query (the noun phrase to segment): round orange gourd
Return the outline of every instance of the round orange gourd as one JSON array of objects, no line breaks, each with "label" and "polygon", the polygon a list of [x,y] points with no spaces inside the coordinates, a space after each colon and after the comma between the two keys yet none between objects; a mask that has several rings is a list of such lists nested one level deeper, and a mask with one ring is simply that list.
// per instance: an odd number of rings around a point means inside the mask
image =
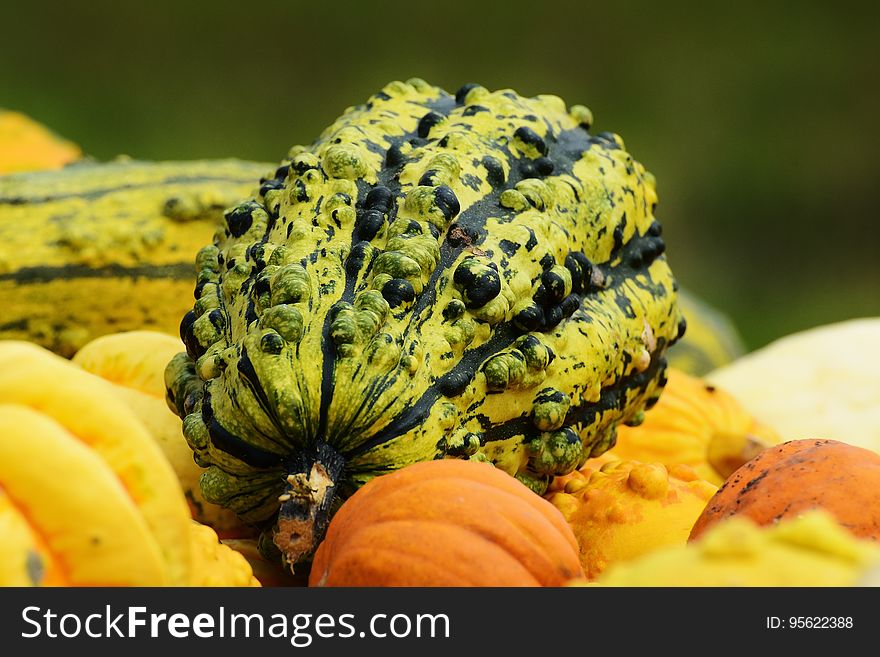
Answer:
[{"label": "round orange gourd", "polygon": [[658,403],[646,413],[644,423],[634,427],[619,426],[617,436],[617,442],[610,454],[622,459],[640,461],[645,463],[658,462],[670,467],[681,464],[691,466],[700,478],[719,486],[735,470],[768,446],[780,441],[774,430],[758,422],[731,395],[699,378],[691,376],[673,368],[668,369],[668,381]]},{"label": "round orange gourd", "polygon": [[691,527],[717,489],[713,484],[699,479],[691,468],[684,465],[676,466],[669,471],[662,464],[617,460],[592,468],[586,466],[572,475],[562,490],[548,494],[546,498],[560,510],[572,528],[578,542],[582,566],[588,579],[593,579],[610,565],[635,558],[662,547],[686,544]]},{"label": "round orange gourd", "polygon": [[761,525],[769,525],[812,509],[821,508],[831,513],[841,525],[858,537],[880,540],[880,455],[870,450],[833,440],[810,439],[789,441],[767,449],[733,473],[710,501],[692,529],[690,539],[698,538],[706,529],[731,516],[744,516]]},{"label": "round orange gourd", "polygon": [[417,463],[370,481],[344,503],[331,522],[325,538],[315,553],[309,580],[309,586],[561,586],[574,577],[582,576],[576,539],[559,510],[506,473],[487,463],[449,459]]}]

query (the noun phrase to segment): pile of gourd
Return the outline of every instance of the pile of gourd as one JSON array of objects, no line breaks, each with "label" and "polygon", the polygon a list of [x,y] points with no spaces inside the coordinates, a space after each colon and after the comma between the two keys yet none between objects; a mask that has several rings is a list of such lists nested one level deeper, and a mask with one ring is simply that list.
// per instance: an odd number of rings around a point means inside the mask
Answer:
[{"label": "pile of gourd", "polygon": [[[320,509],[328,485],[317,455],[284,481],[262,462],[254,437],[267,434],[261,419],[233,394],[234,420],[225,401],[202,402],[220,357],[217,306],[203,291],[222,276],[217,246],[246,233],[265,205],[270,226],[279,181],[298,166],[305,180],[316,168],[305,149],[294,149],[279,175],[262,179],[256,207],[241,182],[262,164],[225,162],[228,185],[210,177],[211,163],[82,163],[80,150],[19,114],[0,111],[0,238],[0,293],[21,296],[22,316],[0,325],[0,586],[834,586],[877,585],[880,567],[880,383],[876,376],[880,318],[853,320],[796,334],[745,356],[735,331],[723,316],[682,290],[674,296],[688,327],[683,340],[666,318],[635,333],[636,356],[623,364],[646,376],[641,397],[625,390],[604,427],[571,431],[553,388],[540,408],[543,443],[491,452],[473,433],[454,431],[459,424],[490,420],[448,402],[435,426],[433,409],[404,433],[417,445],[437,442],[439,458],[397,448],[393,465],[338,485],[340,493]],[[436,156],[415,189],[433,190],[428,201],[412,193],[413,229],[382,276],[355,306],[329,311],[336,348],[369,357],[359,337],[382,297],[398,311],[419,295],[402,272],[413,261],[430,261],[433,222],[448,222],[460,200],[447,194],[453,161]],[[515,313],[523,323],[537,305],[518,305],[503,281],[475,255],[454,279],[462,290],[441,313],[480,320],[460,327],[458,335],[493,323],[493,313]],[[306,333],[290,279],[287,302],[257,309],[284,345],[260,336],[240,338],[250,348],[274,355]],[[541,369],[517,373],[516,350],[481,371],[501,401]],[[34,189],[60,184],[69,230],[60,237],[19,232],[28,221],[64,224]],[[146,228],[157,231],[163,254],[200,266],[197,276],[177,273],[175,260],[157,261],[146,240],[115,262],[105,259]],[[526,153],[520,167],[553,168],[547,145],[533,131],[518,130],[510,148]],[[366,150],[322,151],[341,179],[369,177]],[[550,194],[526,174],[501,204],[549,207]],[[102,298],[63,288],[85,272],[119,289]],[[454,99],[478,115],[500,97],[468,85]],[[574,294],[569,272],[588,270],[567,264],[546,269],[542,289],[566,280],[562,309]],[[438,104],[418,122],[419,137],[398,158],[421,147],[443,114]],[[64,273],[56,282],[26,262],[29,239],[46,262]],[[421,80],[389,85],[375,103],[398,93],[434,94]],[[669,370],[652,370],[663,326],[670,331]],[[327,183],[326,200],[343,216],[348,185]],[[240,360],[238,396],[268,394],[250,380]],[[388,198],[374,193],[369,212],[388,212]],[[174,292],[177,284],[196,289],[196,306]],[[118,231],[89,233],[112,213]],[[407,356],[413,373],[427,356],[413,347]],[[127,267],[141,274],[113,284],[112,273]],[[575,106],[568,113],[589,128],[589,110]],[[610,135],[601,147],[622,153],[622,141]],[[625,343],[628,329],[622,324],[606,333]],[[221,411],[239,434],[211,422]],[[555,310],[536,295],[545,323]],[[640,179],[649,180],[630,157],[625,165]],[[501,294],[475,301],[496,283]],[[602,286],[600,268],[594,267],[591,284]],[[543,366],[565,355],[548,350]],[[538,97],[555,112],[558,99]],[[297,544],[302,527],[312,544]],[[632,267],[651,264],[643,252]],[[293,190],[305,199],[318,188]],[[588,275],[575,288],[587,295]],[[193,248],[214,241],[213,253]],[[240,248],[239,258],[263,258]],[[663,271],[651,270],[660,290]],[[115,201],[96,211],[100,197]],[[408,393],[392,391],[402,405]],[[569,456],[573,439],[580,457]]]}]

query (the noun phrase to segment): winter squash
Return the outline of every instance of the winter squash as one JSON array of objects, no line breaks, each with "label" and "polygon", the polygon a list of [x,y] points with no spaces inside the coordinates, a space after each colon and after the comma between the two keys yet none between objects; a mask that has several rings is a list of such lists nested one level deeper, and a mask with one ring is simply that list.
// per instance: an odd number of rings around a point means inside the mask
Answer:
[{"label": "winter squash", "polygon": [[718,386],[670,367],[668,371],[668,380],[659,402],[645,414],[644,422],[637,426],[622,426],[618,428],[616,446],[608,453],[619,458],[662,463],[669,467],[684,464],[693,468],[699,477],[719,486],[735,470],[768,446],[780,441],[774,429],[758,421],[731,395]]},{"label": "winter squash", "polygon": [[739,586],[762,587],[828,586],[843,587],[859,585],[880,565],[880,549],[874,542],[857,539],[825,511],[815,510],[798,517],[785,518],[777,524],[764,527],[755,524],[746,517],[728,518],[711,528],[694,543],[657,550],[635,560],[616,564],[603,573],[596,581],[596,585],[634,587],[726,587]]},{"label": "winter squash", "polygon": [[880,455],[863,448],[832,440],[803,440],[792,441],[767,449],[733,473],[710,501],[692,529],[691,539],[695,539],[723,519],[733,516],[744,516],[759,524],[766,525],[818,508],[828,511],[855,536],[880,541]]},{"label": "winter squash", "polygon": [[326,537],[317,550],[309,578],[309,586],[556,586],[582,574],[576,540],[560,511],[511,476],[485,462],[445,459],[415,464],[371,480],[344,503],[331,522]]},{"label": "winter squash", "polygon": [[[611,132],[590,133],[590,110],[552,95],[529,97],[469,84],[453,95],[418,78],[390,84],[360,105],[351,107],[309,146],[294,146],[272,175],[261,180],[257,195],[225,212],[225,222],[196,256],[195,303],[180,321],[186,351],[168,365],[169,393],[197,459],[209,468],[201,480],[204,497],[262,525],[289,562],[308,561],[338,504],[372,478],[420,461],[478,455],[543,494],[551,477],[564,474],[611,447],[615,425],[632,420],[660,392],[666,349],[684,332],[660,225],[652,213],[657,199],[654,179]],[[290,516],[311,518],[308,528],[291,533],[282,524]]]},{"label": "winter squash", "polygon": [[594,467],[586,466],[569,476],[563,490],[548,494],[547,499],[562,512],[577,538],[582,566],[588,579],[594,578],[611,564],[631,559],[664,546],[685,544],[692,525],[717,489],[713,484],[699,479],[690,467],[683,465],[673,467],[669,472],[663,464],[616,460]]}]

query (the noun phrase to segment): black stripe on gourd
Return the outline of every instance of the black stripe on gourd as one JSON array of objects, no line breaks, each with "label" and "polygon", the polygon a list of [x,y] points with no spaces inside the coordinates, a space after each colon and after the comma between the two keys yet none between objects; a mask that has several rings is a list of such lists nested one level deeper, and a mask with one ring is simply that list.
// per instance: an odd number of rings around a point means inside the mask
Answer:
[{"label": "black stripe on gourd", "polygon": [[223,222],[223,210],[254,194],[259,176],[275,169],[271,165],[233,160],[174,162],[141,162],[126,160],[107,163],[80,162],[60,170],[0,176],[0,294],[4,311],[0,324],[0,339],[26,339],[70,357],[85,342],[109,332],[148,328],[176,334],[181,315],[192,305],[192,257]]},{"label": "black stripe on gourd", "polygon": [[475,84],[453,96],[420,80],[392,83],[362,105],[347,110],[311,147],[293,147],[272,184],[265,184],[257,198],[227,214],[228,229],[198,255],[198,300],[180,327],[187,350],[167,367],[169,402],[184,419],[184,431],[206,473],[202,482],[205,496],[253,522],[264,522],[289,564],[308,559],[337,504],[371,478],[418,461],[450,457],[488,460],[541,492],[552,475],[564,474],[614,445],[616,424],[638,422],[644,407],[657,399],[664,382],[665,350],[683,330],[658,224],[652,216],[656,198],[653,177],[624,150],[621,138],[609,133],[589,134],[590,111],[547,95],[527,99],[508,90],[491,92]]}]

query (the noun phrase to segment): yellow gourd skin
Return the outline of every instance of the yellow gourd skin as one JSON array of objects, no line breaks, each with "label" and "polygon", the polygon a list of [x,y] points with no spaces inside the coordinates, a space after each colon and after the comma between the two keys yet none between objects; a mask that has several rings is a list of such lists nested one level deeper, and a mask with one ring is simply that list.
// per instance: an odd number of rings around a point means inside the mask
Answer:
[{"label": "yellow gourd skin", "polygon": [[778,443],[780,439],[772,428],[758,421],[724,390],[674,368],[668,368],[668,380],[659,402],[645,413],[644,423],[634,427],[622,426],[618,428],[616,445],[609,453],[616,458],[663,463],[669,468],[682,464],[693,468],[698,477],[719,486],[735,470],[767,447]]},{"label": "yellow gourd skin", "polygon": [[28,171],[57,169],[80,158],[83,154],[77,145],[56,135],[39,123],[19,112],[0,109],[0,175]]},{"label": "yellow gourd skin", "polygon": [[181,315],[192,305],[193,256],[215,231],[224,209],[250,194],[268,165],[234,160],[167,162],[141,162],[122,159],[108,163],[80,162],[57,171],[42,171],[0,176],[0,294],[5,312],[0,320],[0,339],[30,340],[67,357],[88,341],[101,335],[127,330],[150,329],[177,335]]},{"label": "yellow gourd skin", "polygon": [[224,537],[253,535],[253,530],[238,520],[234,513],[205,500],[200,490],[199,479],[204,470],[195,463],[192,451],[183,436],[179,419],[169,408],[165,400],[164,369],[168,361],[182,346],[179,338],[156,331],[137,330],[110,334],[91,341],[82,347],[72,358],[73,363],[111,383],[111,392],[135,414],[149,431],[174,469],[194,519],[211,527]]},{"label": "yellow gourd skin", "polygon": [[[10,493],[12,499],[42,512],[76,534],[101,522],[112,522],[119,512],[105,510],[112,505],[132,504],[152,539],[137,539],[158,546],[162,571],[161,581],[173,585],[184,585],[190,568],[189,511],[175,473],[148,431],[126,405],[114,398],[108,382],[85,371],[68,361],[34,344],[15,341],[0,341],[0,403],[30,408],[58,425],[72,445],[65,449],[58,447],[51,455],[62,459],[50,467],[40,453],[20,451],[30,447],[0,434],[10,452],[1,459],[11,482],[35,469],[66,483],[51,496],[33,486],[22,499]],[[90,488],[85,483],[103,476],[112,478],[116,488],[94,498],[93,508],[74,513],[58,504],[53,496],[63,494],[64,488]],[[67,475],[64,455],[78,447],[85,449],[94,465],[83,465],[79,472]],[[118,529],[122,534],[136,536],[137,526],[131,521],[129,530],[123,525]],[[56,443],[65,442],[53,432],[46,430]],[[27,435],[17,431],[18,441],[27,441]],[[0,486],[8,487],[0,475]],[[122,560],[121,554],[112,558]]]},{"label": "yellow gourd skin", "polygon": [[252,569],[246,558],[230,547],[221,543],[216,533],[209,527],[193,521],[191,528],[193,559],[193,567],[190,572],[189,585],[200,587],[260,587],[260,582],[254,577]]},{"label": "yellow gourd skin", "polygon": [[581,563],[588,579],[595,578],[611,564],[629,560],[661,547],[685,544],[694,522],[717,489],[712,483],[698,479],[694,471],[686,466],[678,466],[669,471],[660,463],[649,464],[632,461],[610,461],[594,469],[587,466],[567,477],[561,489],[548,494],[546,498],[560,510],[572,528],[578,541]]},{"label": "yellow gourd skin", "polygon": [[[0,586],[162,586],[174,583],[173,575],[186,576],[181,570],[172,570],[142,512],[116,473],[99,454],[50,415],[18,403],[6,403],[0,393],[0,562]],[[189,556],[188,541],[184,553]]]},{"label": "yellow gourd skin", "polygon": [[843,587],[857,585],[880,564],[880,548],[873,542],[857,540],[824,511],[813,511],[762,529],[745,518],[731,518],[710,529],[699,541],[684,546],[658,550],[636,560],[611,567],[596,580],[596,585],[633,587],[648,586],[674,587],[679,586],[716,587],[743,586],[768,587],[828,586]]}]

